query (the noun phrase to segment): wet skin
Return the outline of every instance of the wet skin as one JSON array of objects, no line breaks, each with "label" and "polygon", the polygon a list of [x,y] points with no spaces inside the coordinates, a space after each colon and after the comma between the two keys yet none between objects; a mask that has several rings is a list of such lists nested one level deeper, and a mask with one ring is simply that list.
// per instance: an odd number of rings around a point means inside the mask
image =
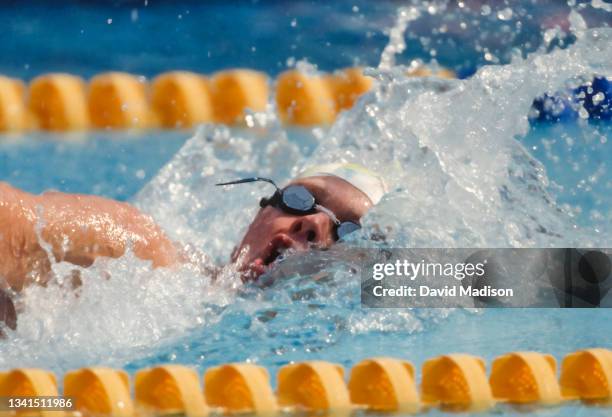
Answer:
[{"label": "wet skin", "polygon": [[[44,284],[49,278],[51,261],[43,246],[48,247],[55,262],[62,261],[85,267],[89,266],[99,257],[117,258],[123,255],[128,244],[140,259],[151,261],[154,267],[167,267],[181,261],[176,248],[153,219],[129,204],[94,196],[49,192],[39,195],[29,194],[0,181],[0,278],[0,289],[9,287],[16,291],[33,282]],[[327,247],[334,243],[333,223],[327,214],[321,213],[299,216],[287,214],[274,207],[265,207],[259,211],[231,259],[239,262],[239,269],[251,278],[261,276],[282,250],[289,249],[300,251],[315,247]],[[329,176],[320,176],[292,181],[308,188],[319,203],[332,211],[340,221],[358,222],[372,205],[367,196],[342,179]]]},{"label": "wet skin", "polygon": [[0,278],[0,290],[7,285],[17,292],[33,281],[43,284],[47,281],[51,264],[48,253],[42,248],[40,237],[45,246],[49,247],[54,261],[63,261],[85,267],[89,266],[99,257],[117,258],[123,255],[128,243],[139,258],[151,261],[154,267],[173,265],[178,259],[176,248],[149,216],[143,214],[132,205],[94,196],[49,192],[39,195],[30,194],[14,188],[5,183],[0,182],[0,268],[0,277],[4,277],[6,282]]},{"label": "wet skin", "polygon": [[[328,247],[334,243],[334,232],[333,223],[328,215],[322,212],[301,216],[288,214],[275,207],[267,206],[259,211],[249,227],[239,246],[234,251],[231,261],[238,262],[239,270],[243,271],[245,279],[253,279],[264,273],[279,255],[283,251],[289,249],[297,251],[304,251],[313,247],[324,248]],[[329,176],[318,176],[295,180],[289,183],[303,185],[312,193],[317,203],[332,211],[340,221],[351,221],[359,224],[360,218],[371,208],[372,203],[366,195],[347,182],[337,177]]]},{"label": "wet skin", "polygon": [[[151,261],[153,267],[166,267],[181,262],[175,246],[151,218],[129,204],[94,196],[49,192],[39,195],[28,194],[0,181],[0,339],[4,337],[3,325],[15,330],[17,324],[15,308],[7,290],[19,291],[33,282],[45,285],[50,276],[51,256],[55,262],[63,261],[84,267],[90,266],[98,257],[118,258],[123,255],[129,244],[137,257]],[[260,210],[249,227],[239,246],[234,251],[231,261],[236,262],[244,280],[254,279],[264,273],[283,250],[305,251],[313,247],[323,248],[334,244],[334,225],[329,216],[321,212],[300,216],[285,213],[279,209],[269,206]],[[357,223],[372,205],[368,197],[348,183],[336,177],[321,176],[297,180],[290,183],[303,185],[314,195],[317,203],[332,211],[340,221],[351,221]]]}]

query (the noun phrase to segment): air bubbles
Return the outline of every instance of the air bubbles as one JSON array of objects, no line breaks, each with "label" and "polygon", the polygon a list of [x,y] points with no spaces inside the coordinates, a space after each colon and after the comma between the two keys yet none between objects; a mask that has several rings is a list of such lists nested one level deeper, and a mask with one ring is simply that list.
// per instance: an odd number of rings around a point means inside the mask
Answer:
[{"label": "air bubbles", "polygon": [[507,21],[513,18],[513,10],[510,8],[508,7],[504,9],[499,11],[498,10],[497,17],[498,19],[503,21]]},{"label": "air bubbles", "polygon": [[486,61],[495,64],[499,64],[500,62],[500,61],[499,57],[487,50],[485,50],[485,52],[484,57]]},{"label": "air bubbles", "polygon": [[299,72],[310,76],[314,76],[318,74],[318,69],[317,65],[310,62],[306,59],[300,59],[302,60],[298,60],[295,64],[295,69],[299,71]]},{"label": "air bubbles", "polygon": [[[597,40],[588,39],[546,55],[538,51],[524,60],[518,52],[511,65],[485,67],[468,80],[406,79],[405,68],[395,67],[395,54],[403,51],[402,40],[413,12],[405,8],[399,15],[379,71],[371,71],[378,85],[351,109],[341,114],[331,129],[316,128],[308,138],[319,146],[312,154],[286,138],[289,133],[278,122],[273,111],[245,115],[246,129],[233,130],[216,126],[204,126],[135,198],[135,204],[154,217],[175,241],[193,242],[185,251],[190,264],[171,269],[156,269],[130,252],[117,259],[100,259],[88,270],[65,264],[53,264],[54,274],[65,278],[76,268],[84,281],[78,297],[51,284],[46,288],[31,287],[24,295],[24,311],[14,340],[5,341],[0,359],[0,368],[54,364],[71,368],[93,363],[120,366],[141,355],[179,362],[187,349],[162,350],[169,338],[197,330],[196,340],[212,340],[215,348],[191,354],[200,366],[207,366],[217,346],[221,363],[236,346],[236,356],[267,359],[263,351],[278,355],[296,351],[296,347],[278,347],[278,334],[286,335],[282,342],[301,340],[297,352],[313,351],[320,355],[327,339],[333,343],[329,326],[345,329],[350,335],[380,331],[413,333],[450,314],[449,310],[386,312],[355,308],[354,294],[359,293],[359,281],[337,264],[339,259],[356,255],[350,246],[339,245],[326,252],[286,258],[283,267],[293,266],[294,278],[266,291],[242,287],[233,268],[217,268],[226,261],[256,210],[261,188],[235,188],[223,192],[211,186],[215,180],[258,174],[285,181],[307,164],[341,161],[362,162],[387,176],[391,192],[364,219],[364,233],[350,244],[377,246],[364,235],[370,232],[386,235],[384,244],[415,247],[558,246],[580,243],[596,244],[591,231],[577,228],[551,199],[544,169],[525,149],[543,152],[565,172],[573,169],[584,174],[580,190],[606,182],[608,172],[594,169],[586,162],[569,160],[557,150],[571,151],[585,142],[577,135],[554,134],[550,141],[522,146],[515,138],[524,136],[529,128],[525,115],[535,95],[564,87],[563,81],[577,75],[589,75],[610,59],[604,46],[610,43],[604,30]],[[245,354],[236,341],[247,340],[254,325],[247,320],[264,307],[283,313],[257,328],[259,340],[248,346],[262,350]],[[314,283],[309,275],[294,272],[313,265],[327,264],[325,286]],[[144,180],[147,172],[134,166],[119,165],[116,172]],[[591,217],[604,225],[609,211],[590,210]],[[482,46],[479,53],[490,63],[500,58]],[[236,328],[230,317],[246,318],[247,325]],[[305,323],[313,339],[303,341]],[[593,140],[603,144],[608,140],[604,133]],[[579,194],[577,187],[564,184],[570,193]],[[298,65],[293,56],[285,62],[289,67]],[[494,12],[482,6],[479,14],[488,15]],[[581,211],[568,205],[576,219]],[[308,301],[297,297],[298,292],[308,294]],[[306,61],[299,66],[316,72]],[[611,236],[603,226],[602,240]],[[254,290],[252,299],[241,294]],[[593,101],[606,100],[597,93]]]},{"label": "air bubbles", "polygon": [[598,92],[597,94],[593,95],[592,99],[593,105],[597,105],[603,101],[605,100],[605,94],[602,92]]},{"label": "air bubbles", "polygon": [[400,54],[406,49],[405,32],[410,22],[420,18],[420,11],[415,7],[405,8],[407,7],[401,7],[398,11],[394,26],[389,31],[389,40],[382,53],[379,64],[379,68],[384,69],[389,69],[395,65],[395,59],[396,55]]},{"label": "air bubbles", "polygon": [[605,11],[608,12],[612,12],[612,5],[611,3],[607,3],[603,0],[592,0],[591,2],[591,6],[596,9],[600,9]]}]

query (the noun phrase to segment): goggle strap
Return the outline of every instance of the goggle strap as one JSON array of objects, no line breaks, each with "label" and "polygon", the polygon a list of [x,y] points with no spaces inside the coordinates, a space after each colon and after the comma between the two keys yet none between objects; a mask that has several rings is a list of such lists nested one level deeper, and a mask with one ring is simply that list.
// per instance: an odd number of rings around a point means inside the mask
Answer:
[{"label": "goggle strap", "polygon": [[339,225],[341,224],[340,222],[332,211],[318,204],[315,204],[314,208],[318,211],[322,212],[329,216],[332,221],[333,221],[335,225]]},{"label": "goggle strap", "polygon": [[263,208],[270,205],[273,206],[277,204],[280,201],[281,197],[281,192],[278,188],[277,191],[270,197],[264,197],[260,199],[260,203],[259,204],[261,208]]},{"label": "goggle strap", "polygon": [[[275,182],[271,179],[260,177],[254,177],[250,178],[243,179],[220,183],[214,185],[219,186],[233,185],[260,181],[267,182],[271,184],[276,188],[277,192],[270,198],[262,198],[260,201],[260,207],[264,207],[271,204],[274,199],[279,197],[282,192]],[[332,211],[321,205],[315,203],[314,208],[316,210],[325,213],[333,222],[337,226],[341,225],[341,223]]]},{"label": "goggle strap", "polygon": [[247,183],[260,181],[267,182],[271,184],[278,190],[280,190],[276,183],[272,180],[267,178],[259,177],[251,177],[253,178],[249,178],[232,181],[214,184],[217,186],[220,186],[231,185]]}]

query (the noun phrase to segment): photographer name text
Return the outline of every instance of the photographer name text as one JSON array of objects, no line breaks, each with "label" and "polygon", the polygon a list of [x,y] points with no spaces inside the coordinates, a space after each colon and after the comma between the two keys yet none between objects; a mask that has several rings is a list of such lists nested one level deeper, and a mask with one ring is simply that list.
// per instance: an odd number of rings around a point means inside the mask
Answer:
[{"label": "photographer name text", "polygon": [[[372,272],[372,279],[380,283],[372,287],[372,294],[376,297],[466,297],[514,297],[514,290],[510,288],[495,288],[490,285],[483,285],[475,287],[471,285],[464,285],[463,280],[469,278],[474,282],[485,275],[485,263],[445,263],[420,261],[415,263],[407,260],[397,260],[392,263],[378,263],[373,265]],[[428,277],[451,278],[457,281],[457,285],[443,285],[439,286],[425,285],[415,285],[417,279]],[[393,277],[407,280],[412,285],[396,285],[387,288],[383,284],[384,279]]]}]

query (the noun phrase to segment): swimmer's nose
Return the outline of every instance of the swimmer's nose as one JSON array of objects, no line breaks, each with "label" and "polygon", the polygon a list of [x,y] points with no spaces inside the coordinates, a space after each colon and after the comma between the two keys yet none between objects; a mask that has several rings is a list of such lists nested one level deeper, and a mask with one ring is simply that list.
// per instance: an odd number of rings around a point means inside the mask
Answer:
[{"label": "swimmer's nose", "polygon": [[306,244],[310,243],[315,244],[327,244],[332,241],[331,224],[329,217],[324,213],[316,213],[309,215],[296,217],[290,227],[290,236],[297,241]]}]

